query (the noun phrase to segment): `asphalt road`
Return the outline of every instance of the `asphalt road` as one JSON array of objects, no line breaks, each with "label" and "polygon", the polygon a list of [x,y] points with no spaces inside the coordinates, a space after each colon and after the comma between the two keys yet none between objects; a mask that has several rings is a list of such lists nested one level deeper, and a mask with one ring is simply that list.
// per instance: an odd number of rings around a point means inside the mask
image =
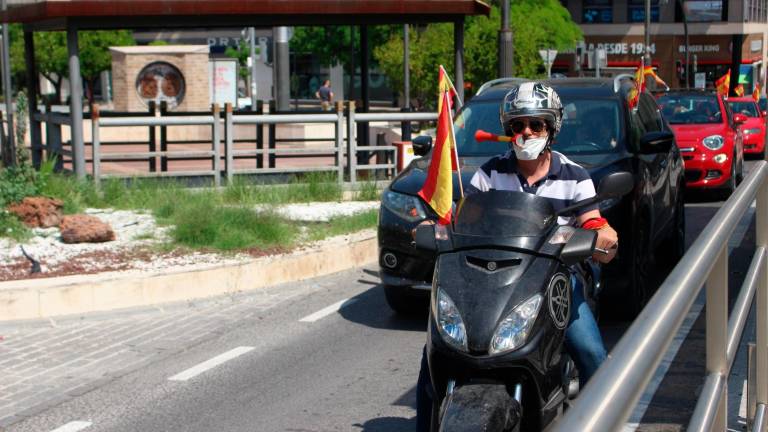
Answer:
[{"label": "asphalt road", "polygon": [[[7,427],[8,431],[328,431],[398,431],[415,429],[415,385],[424,338],[425,318],[406,319],[395,316],[387,306],[373,265],[289,286],[273,287],[264,294],[271,302],[257,302],[247,295],[228,302],[206,304],[204,308],[179,305],[161,310],[146,310],[82,318],[57,324],[74,332],[81,326],[100,329],[108,335],[119,321],[128,327],[113,336],[113,346],[135,347],[143,338],[138,329],[170,314],[175,318],[166,325],[178,329],[176,344],[154,343],[154,355],[132,367],[111,366],[122,372],[107,374],[80,392],[69,392],[68,397],[37,405]],[[628,430],[671,431],[684,430],[704,378],[704,314],[689,313],[689,326],[679,335],[679,345],[657,377],[658,391],[648,393]],[[745,221],[741,242],[735,242],[730,259],[731,286],[739,286],[754,246],[754,222]],[[722,203],[696,199],[686,207],[688,243],[692,242]],[[739,403],[741,396],[740,378],[735,376],[731,385],[729,413],[733,430],[740,430]],[[613,346],[630,323],[624,322],[605,322],[601,324],[608,347]],[[226,319],[226,325],[194,328],[186,325],[199,319],[208,322]],[[75,375],[69,378],[86,380],[94,377]],[[745,340],[754,340],[754,334],[746,333]],[[139,354],[149,350],[140,346]]]}]

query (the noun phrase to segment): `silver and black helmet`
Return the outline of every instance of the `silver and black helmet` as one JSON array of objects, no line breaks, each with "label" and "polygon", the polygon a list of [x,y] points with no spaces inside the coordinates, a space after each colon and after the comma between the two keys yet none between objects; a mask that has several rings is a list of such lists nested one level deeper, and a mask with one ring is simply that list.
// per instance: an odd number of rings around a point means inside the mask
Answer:
[{"label": "silver and black helmet", "polygon": [[500,120],[505,132],[509,137],[514,135],[511,129],[511,123],[513,119],[521,117],[537,117],[543,119],[547,124],[550,130],[550,135],[554,136],[559,133],[562,123],[563,108],[559,97],[553,88],[542,83],[536,82],[526,82],[511,89],[505,96],[500,109]]}]

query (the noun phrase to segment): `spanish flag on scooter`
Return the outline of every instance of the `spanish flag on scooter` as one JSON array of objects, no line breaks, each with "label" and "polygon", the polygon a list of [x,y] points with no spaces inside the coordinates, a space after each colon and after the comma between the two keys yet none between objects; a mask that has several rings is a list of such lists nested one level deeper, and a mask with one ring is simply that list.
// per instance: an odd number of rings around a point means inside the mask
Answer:
[{"label": "spanish flag on scooter", "polygon": [[451,103],[448,92],[441,92],[440,112],[438,114],[436,138],[425,182],[418,194],[436,212],[439,217],[438,223],[444,225],[450,224],[453,200],[452,169],[453,164],[452,151],[455,147],[455,140],[450,109]]}]

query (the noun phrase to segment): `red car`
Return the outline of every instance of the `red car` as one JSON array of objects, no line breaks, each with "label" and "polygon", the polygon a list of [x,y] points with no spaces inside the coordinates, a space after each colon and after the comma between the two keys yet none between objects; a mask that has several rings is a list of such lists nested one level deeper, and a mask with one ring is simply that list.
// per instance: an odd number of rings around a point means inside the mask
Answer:
[{"label": "red car", "polygon": [[742,114],[734,114],[724,98],[710,91],[694,90],[681,90],[664,93],[657,98],[663,115],[675,134],[677,143],[683,157],[685,169],[686,187],[694,189],[714,189],[723,190],[727,196],[733,192],[743,177],[744,144],[741,125],[747,121],[747,117]]},{"label": "red car", "polygon": [[752,97],[729,97],[727,102],[733,112],[737,114],[742,114],[746,116],[748,120],[742,125],[744,149],[745,154],[755,154],[760,156],[760,159],[765,159],[766,121],[766,112],[761,110]]}]

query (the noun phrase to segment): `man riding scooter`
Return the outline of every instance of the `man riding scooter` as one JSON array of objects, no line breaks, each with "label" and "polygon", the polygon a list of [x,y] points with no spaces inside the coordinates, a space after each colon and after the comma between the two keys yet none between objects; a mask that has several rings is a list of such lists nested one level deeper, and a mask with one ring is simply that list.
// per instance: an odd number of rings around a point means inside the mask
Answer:
[{"label": "man riding scooter", "polygon": [[[555,211],[563,209],[576,202],[595,196],[595,187],[587,171],[551,148],[561,127],[563,110],[559,97],[553,88],[539,82],[526,82],[506,93],[500,109],[500,119],[506,135],[513,138],[512,148],[504,154],[492,158],[477,170],[465,194],[479,193],[491,190],[521,191],[549,199]],[[606,358],[606,352],[597,324],[585,298],[583,280],[578,270],[574,267],[571,272],[571,285],[573,289],[573,308],[565,338],[565,345],[579,372],[580,385],[584,385]],[[578,225],[584,228],[597,230],[596,248],[609,253],[595,253],[593,260],[606,263],[614,258],[618,242],[616,233],[601,216],[596,204],[578,210],[572,217],[560,216],[557,221],[561,225]],[[417,386],[417,430],[428,431],[430,427],[433,391],[427,361],[424,354]]]}]

